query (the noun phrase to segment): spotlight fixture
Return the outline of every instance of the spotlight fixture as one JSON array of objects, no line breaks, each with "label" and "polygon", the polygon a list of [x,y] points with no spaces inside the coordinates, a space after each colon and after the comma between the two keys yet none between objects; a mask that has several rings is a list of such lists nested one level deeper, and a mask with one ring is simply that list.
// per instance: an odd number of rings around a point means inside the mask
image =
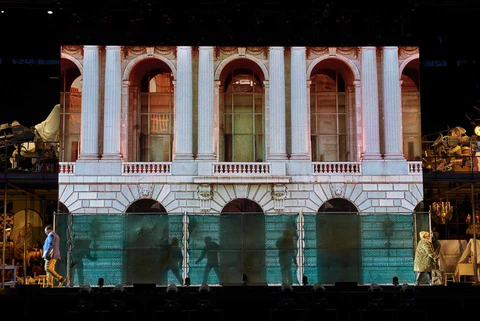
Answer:
[{"label": "spotlight fixture", "polygon": [[379,309],[383,308],[385,304],[383,296],[383,290],[378,284],[374,283],[372,283],[369,288],[368,291],[368,306],[373,309]]},{"label": "spotlight fixture", "polygon": [[53,11],[49,10],[48,9],[47,14],[52,15],[53,13]]},{"label": "spotlight fixture", "polygon": [[394,276],[396,277],[393,277],[392,283],[395,287],[399,285],[399,282],[398,277]]}]

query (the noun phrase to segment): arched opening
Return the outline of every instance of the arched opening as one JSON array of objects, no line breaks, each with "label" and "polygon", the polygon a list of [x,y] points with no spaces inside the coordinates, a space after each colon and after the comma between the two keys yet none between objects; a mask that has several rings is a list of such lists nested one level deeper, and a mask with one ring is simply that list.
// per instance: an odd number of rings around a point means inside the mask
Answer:
[{"label": "arched opening", "polygon": [[360,281],[359,269],[360,265],[359,252],[360,226],[359,222],[358,211],[354,204],[344,199],[337,198],[325,202],[320,208],[316,216],[317,267],[318,281],[323,284],[333,284],[336,282],[356,282]]},{"label": "arched opening", "polygon": [[165,285],[168,280],[168,258],[170,240],[169,239],[169,219],[165,209],[159,202],[151,199],[142,199],[131,204],[126,211],[127,215],[126,224],[126,242],[125,259],[126,269],[125,276],[127,284],[142,283],[153,283]]},{"label": "arched opening", "polygon": [[265,218],[262,208],[256,203],[247,199],[236,199],[227,204],[222,211],[220,218],[220,271],[223,283],[237,283],[242,282],[243,273],[247,274],[249,282],[254,283],[266,283],[265,260]]},{"label": "arched opening", "polygon": [[174,88],[173,75],[172,71],[166,63],[160,60],[151,58],[141,61],[133,70],[130,76],[129,101],[129,107],[128,156],[130,160],[150,162],[168,162],[172,160],[174,151],[173,149],[174,131]]},{"label": "arched opening", "polygon": [[406,159],[411,161],[416,160],[421,160],[422,151],[421,146],[421,125],[420,104],[419,59],[415,59],[408,63],[403,70],[401,76],[402,84],[401,89],[402,111],[403,145],[404,155]]},{"label": "arched opening", "polygon": [[311,139],[312,161],[347,161],[352,158],[354,145],[349,140],[354,138],[354,116],[355,96],[353,90],[353,76],[351,71],[345,63],[336,59],[326,59],[317,64],[312,71],[310,78],[311,83],[310,88]]},{"label": "arched opening", "polygon": [[223,161],[232,162],[263,162],[265,158],[264,122],[265,104],[265,91],[263,83],[265,78],[261,69],[256,63],[248,59],[238,59],[229,63],[222,71],[220,76],[221,84],[220,106],[221,124],[220,129],[219,154]]},{"label": "arched opening", "polygon": [[74,162],[78,159],[80,148],[79,144],[80,140],[81,124],[81,104],[82,78],[81,73],[77,66],[70,60],[63,58],[61,61],[61,80],[60,103],[60,155],[59,157],[61,162]]}]

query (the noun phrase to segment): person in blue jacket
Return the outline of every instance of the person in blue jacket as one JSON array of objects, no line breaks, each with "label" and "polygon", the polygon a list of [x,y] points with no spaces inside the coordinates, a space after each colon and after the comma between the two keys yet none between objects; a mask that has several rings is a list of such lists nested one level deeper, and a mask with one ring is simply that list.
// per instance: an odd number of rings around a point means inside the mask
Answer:
[{"label": "person in blue jacket", "polygon": [[53,230],[53,226],[49,225],[45,227],[45,232],[47,237],[43,246],[43,258],[45,261],[45,269],[47,276],[47,282],[49,287],[53,287],[53,280],[55,279],[59,282],[59,286],[62,286],[67,280],[62,276],[55,271],[55,265],[57,261],[61,259],[60,250],[60,238]]}]

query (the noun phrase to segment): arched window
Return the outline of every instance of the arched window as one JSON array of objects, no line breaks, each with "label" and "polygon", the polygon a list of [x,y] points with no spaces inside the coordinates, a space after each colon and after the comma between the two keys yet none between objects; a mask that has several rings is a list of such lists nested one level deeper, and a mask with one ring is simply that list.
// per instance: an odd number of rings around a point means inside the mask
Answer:
[{"label": "arched window", "polygon": [[328,284],[333,284],[336,282],[347,281],[357,282],[360,280],[359,237],[360,236],[358,211],[354,204],[344,199],[337,198],[329,200],[322,205],[316,216],[316,235],[317,257],[317,282]]},{"label": "arched window", "polygon": [[421,147],[421,126],[420,103],[419,76],[419,60],[416,59],[407,64],[401,75],[402,85],[401,93],[402,99],[402,113],[403,143],[404,156],[408,160],[421,160],[421,156],[422,152]]},{"label": "arched window", "polygon": [[263,79],[259,67],[249,60],[243,59],[230,64],[232,64],[226,71],[222,72],[223,86],[224,90],[223,101],[221,108],[223,112],[223,125],[221,129],[223,136],[223,157],[224,161],[233,162],[261,162],[265,160],[264,131],[264,96]]},{"label": "arched window", "polygon": [[310,85],[311,135],[312,161],[347,161],[349,152],[348,143],[347,118],[348,110],[347,105],[348,103],[344,78],[337,70],[329,69],[322,67],[318,67],[312,72]]},{"label": "arched window", "polygon": [[265,263],[265,221],[265,217],[262,209],[256,202],[246,199],[236,199],[227,204],[222,211],[220,218],[220,245],[221,249],[220,254],[220,269],[224,283],[233,283],[242,282],[243,273],[247,274],[249,281],[253,283],[266,282]]},{"label": "arched window", "polygon": [[60,105],[60,152],[60,161],[65,162],[73,162],[78,159],[80,148],[79,144],[80,140],[81,120],[81,102],[82,80],[80,71],[74,63],[67,59],[61,59],[61,82]]},{"label": "arched window", "polygon": [[147,72],[141,81],[140,106],[140,161],[153,162],[168,162],[172,160],[172,154],[174,107],[174,90],[172,73],[167,70],[155,69]]}]

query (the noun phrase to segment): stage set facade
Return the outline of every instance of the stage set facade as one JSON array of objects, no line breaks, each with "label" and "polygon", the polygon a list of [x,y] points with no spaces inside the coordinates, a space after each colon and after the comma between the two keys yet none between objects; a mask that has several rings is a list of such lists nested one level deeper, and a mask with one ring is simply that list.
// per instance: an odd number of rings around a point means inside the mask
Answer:
[{"label": "stage set facade", "polygon": [[[61,143],[59,173],[59,200],[65,213],[57,215],[57,229],[69,242],[65,251],[73,285],[91,283],[102,277],[109,283],[181,283],[188,276],[193,284],[210,284],[242,282],[245,273],[250,283],[301,283],[305,275],[310,283],[344,281],[390,283],[394,275],[406,282],[413,282],[413,262],[416,234],[420,220],[415,213],[423,198],[419,85],[419,53],[417,47],[236,47],[189,46],[169,47],[100,46],[62,46]],[[200,260],[212,247],[208,242],[219,245],[219,263],[210,257]],[[179,278],[172,264],[171,248],[178,248]]]}]

